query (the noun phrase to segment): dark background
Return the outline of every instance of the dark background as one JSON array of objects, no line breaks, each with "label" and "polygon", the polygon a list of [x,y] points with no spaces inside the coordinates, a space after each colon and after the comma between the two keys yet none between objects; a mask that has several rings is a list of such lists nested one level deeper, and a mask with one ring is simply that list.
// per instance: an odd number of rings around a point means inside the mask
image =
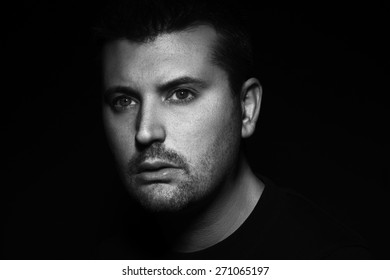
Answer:
[{"label": "dark background", "polygon": [[[249,158],[255,171],[272,179],[279,185],[296,189],[363,236],[372,247],[376,259],[389,259],[389,193],[388,135],[389,29],[389,6],[385,2],[373,1],[362,4],[331,1],[316,1],[310,4],[294,1],[288,5],[272,6],[265,2],[251,8],[248,16],[252,23],[257,56],[258,76],[264,88],[263,102],[256,135],[248,141]],[[117,230],[120,219],[120,205],[126,194],[116,184],[114,167],[105,142],[100,119],[100,98],[99,71],[91,28],[100,6],[96,4],[81,4],[76,1],[23,1],[3,6],[1,10],[1,33],[2,57],[1,133],[4,164],[1,188],[1,259],[73,259],[94,258],[98,242]]]}]

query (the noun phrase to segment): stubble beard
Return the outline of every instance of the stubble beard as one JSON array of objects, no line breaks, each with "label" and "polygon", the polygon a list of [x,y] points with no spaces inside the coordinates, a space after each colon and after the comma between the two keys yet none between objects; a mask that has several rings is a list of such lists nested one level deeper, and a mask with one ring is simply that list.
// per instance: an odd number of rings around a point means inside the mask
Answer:
[{"label": "stubble beard", "polygon": [[176,184],[170,183],[155,183],[149,186],[136,186],[135,184],[131,184],[130,189],[131,195],[135,197],[144,210],[154,213],[173,213],[185,210],[197,201],[193,199],[201,200],[202,190],[201,190],[204,185],[199,179],[192,176],[191,177]]},{"label": "stubble beard", "polygon": [[130,161],[128,165],[135,164],[143,159],[156,157],[169,160],[178,163],[183,169],[182,175],[171,183],[155,183],[145,186],[138,185],[134,177],[134,172],[127,172],[126,185],[130,194],[140,205],[145,210],[154,213],[176,213],[188,210],[203,202],[205,199],[213,190],[212,178],[214,177],[213,170],[213,153],[208,152],[203,157],[195,170],[190,166],[183,156],[176,153],[170,150],[166,150],[162,144],[152,148],[151,152],[147,152],[141,159]]},{"label": "stubble beard", "polygon": [[[189,164],[185,157],[172,150],[166,149],[164,144],[158,143],[149,150],[138,159],[130,161],[129,165],[134,164],[146,158],[159,158],[168,160],[174,162],[183,167],[184,173],[175,183],[169,184],[157,184],[150,186],[139,186],[135,181],[132,173],[127,172],[127,187],[129,192],[144,209],[153,213],[168,213],[191,212],[196,211],[209,203],[222,190],[223,186],[233,173],[239,158],[240,144],[240,134],[235,135],[232,131],[238,131],[238,128],[233,127],[236,123],[232,122],[227,133],[222,133],[205,152],[196,164]],[[230,138],[230,142],[225,140]]]}]

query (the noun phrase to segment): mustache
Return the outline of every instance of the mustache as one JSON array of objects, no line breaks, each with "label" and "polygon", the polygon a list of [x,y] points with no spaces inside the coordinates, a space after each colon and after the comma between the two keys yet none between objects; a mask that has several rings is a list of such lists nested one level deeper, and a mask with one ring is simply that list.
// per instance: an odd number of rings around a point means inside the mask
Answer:
[{"label": "mustache", "polygon": [[148,160],[153,160],[158,159],[175,165],[183,169],[189,175],[189,166],[184,156],[171,149],[165,148],[164,144],[156,142],[151,145],[151,146],[135,157],[129,160],[127,165],[128,167],[128,173],[130,176],[136,174],[138,171],[140,164]]}]

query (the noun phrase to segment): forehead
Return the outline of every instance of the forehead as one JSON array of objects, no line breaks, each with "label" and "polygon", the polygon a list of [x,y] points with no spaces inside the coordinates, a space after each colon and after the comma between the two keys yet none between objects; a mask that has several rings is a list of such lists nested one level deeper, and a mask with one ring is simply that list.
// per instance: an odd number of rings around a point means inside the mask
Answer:
[{"label": "forehead", "polygon": [[209,75],[216,71],[217,66],[213,64],[211,58],[213,47],[217,38],[217,33],[213,28],[205,25],[200,25],[184,31],[169,33],[160,35],[150,42],[142,43],[129,41],[125,39],[117,40],[106,45],[103,55],[104,60],[105,82],[109,84],[114,83],[136,82],[146,80],[162,81],[176,76],[185,75]]}]

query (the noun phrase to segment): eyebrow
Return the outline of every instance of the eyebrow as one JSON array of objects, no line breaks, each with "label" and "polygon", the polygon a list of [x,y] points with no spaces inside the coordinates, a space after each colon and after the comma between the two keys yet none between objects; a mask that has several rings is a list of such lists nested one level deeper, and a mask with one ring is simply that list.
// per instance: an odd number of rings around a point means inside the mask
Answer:
[{"label": "eyebrow", "polygon": [[126,86],[115,86],[107,88],[103,91],[103,95],[106,97],[110,96],[112,94],[117,93],[121,93],[132,96],[137,94],[137,91],[136,91],[130,87]]},{"label": "eyebrow", "polygon": [[[172,80],[166,82],[160,85],[158,85],[157,90],[160,92],[168,91],[170,89],[183,85],[188,84],[192,84],[202,88],[205,88],[207,85],[206,81],[199,79],[187,76],[182,76],[184,77],[179,77]],[[133,89],[129,86],[115,86],[111,87],[107,88],[109,89],[104,90],[104,96],[108,96],[115,93],[123,93],[129,95],[135,95],[139,94],[138,91]]]},{"label": "eyebrow", "polygon": [[192,84],[202,88],[205,88],[207,85],[206,81],[199,79],[187,76],[183,76],[183,77],[176,78],[170,81],[166,82],[161,85],[158,86],[158,90],[161,92],[163,92],[176,87],[187,84]]}]

